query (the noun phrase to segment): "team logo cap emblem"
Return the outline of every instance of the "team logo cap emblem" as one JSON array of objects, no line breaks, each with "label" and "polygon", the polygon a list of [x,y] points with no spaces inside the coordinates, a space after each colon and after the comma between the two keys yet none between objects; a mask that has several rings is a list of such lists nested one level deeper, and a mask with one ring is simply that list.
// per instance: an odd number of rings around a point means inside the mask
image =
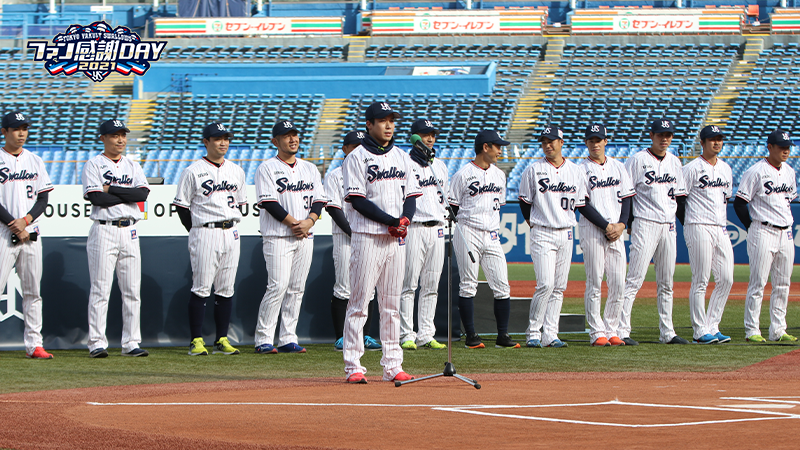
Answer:
[{"label": "team logo cap emblem", "polygon": [[123,122],[117,119],[112,119],[104,122],[99,126],[98,133],[101,137],[103,135],[115,133],[121,130],[125,131],[126,133],[130,133],[130,131]]},{"label": "team logo cap emblem", "polygon": [[288,120],[281,120],[274,125],[272,129],[272,133],[273,137],[280,136],[286,134],[291,131],[299,132],[292,121]]},{"label": "team logo cap emblem", "polygon": [[208,139],[212,137],[227,136],[232,139],[233,135],[222,123],[215,122],[206,126],[203,131],[203,138]]},{"label": "team logo cap emblem", "polygon": [[674,125],[671,120],[665,119],[657,119],[652,122],[650,131],[655,134],[658,133],[670,132],[674,132]]},{"label": "team logo cap emblem", "polygon": [[31,123],[29,119],[20,111],[13,111],[2,116],[2,128],[9,129],[13,128],[17,128],[23,125],[30,125]]}]

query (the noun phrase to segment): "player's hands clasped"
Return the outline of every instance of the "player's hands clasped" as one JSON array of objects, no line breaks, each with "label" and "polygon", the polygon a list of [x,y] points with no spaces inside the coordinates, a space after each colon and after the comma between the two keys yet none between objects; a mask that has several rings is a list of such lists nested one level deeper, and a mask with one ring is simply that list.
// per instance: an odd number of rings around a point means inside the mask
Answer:
[{"label": "player's hands clasped", "polygon": [[294,236],[300,239],[308,238],[309,234],[309,230],[313,227],[315,221],[309,218],[302,220],[293,223],[291,228]]},{"label": "player's hands clasped", "polygon": [[11,232],[15,234],[20,235],[20,233],[24,231],[27,225],[25,218],[19,218],[14,220],[8,225]]},{"label": "player's hands clasped", "polygon": [[609,224],[606,229],[605,232],[607,239],[611,241],[615,241],[621,237],[625,229],[625,225],[621,223],[616,223],[614,224]]},{"label": "player's hands clasped", "polygon": [[389,233],[394,237],[400,237],[404,238],[407,234],[407,228],[410,223],[410,221],[407,217],[403,216],[399,220],[398,226],[389,226]]}]

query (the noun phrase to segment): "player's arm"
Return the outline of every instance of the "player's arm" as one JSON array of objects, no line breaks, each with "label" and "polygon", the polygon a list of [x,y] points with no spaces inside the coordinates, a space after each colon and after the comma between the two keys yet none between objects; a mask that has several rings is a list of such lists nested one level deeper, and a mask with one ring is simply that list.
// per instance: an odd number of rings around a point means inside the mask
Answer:
[{"label": "player's arm", "polygon": [[[399,218],[395,218],[382,210],[373,202],[362,196],[358,195],[348,195],[344,200],[350,202],[354,209],[365,217],[369,219],[388,226],[399,226]],[[405,209],[405,202],[404,204],[404,211]]]},{"label": "player's arm", "polygon": [[190,209],[179,205],[175,205],[177,213],[182,224],[188,233],[191,230],[192,226],[191,214]]},{"label": "player's arm", "polygon": [[308,237],[310,230],[319,218],[323,208],[327,202],[325,201],[314,201],[308,216],[304,219],[298,221],[291,226],[294,235],[303,238]]},{"label": "player's arm", "polygon": [[528,166],[523,173],[520,180],[518,197],[520,201],[519,203],[521,211],[525,220],[529,227],[531,227],[530,219],[533,208],[533,202],[536,194],[536,190],[531,188],[534,184],[535,180],[534,181],[535,176],[533,172],[532,166]]},{"label": "player's arm", "polygon": [[594,207],[591,203],[587,202],[582,206],[576,207],[577,211],[593,224],[605,232],[609,232],[609,226],[611,225]]},{"label": "player's arm", "polygon": [[735,213],[746,229],[748,229],[752,223],[752,219],[749,212],[748,205],[749,202],[743,198],[737,195],[734,201],[734,205],[733,205]]},{"label": "player's arm", "polygon": [[519,199],[519,204],[521,212],[525,220],[529,227],[531,226],[530,221],[530,215],[533,208],[532,204],[521,198]]},{"label": "player's arm", "polygon": [[331,217],[335,224],[345,233],[349,236],[352,236],[352,231],[348,221],[344,213],[340,208],[333,206],[327,206],[325,209]]},{"label": "player's arm", "polygon": [[95,191],[93,192],[89,192],[84,196],[93,205],[101,207],[109,207],[121,204],[126,203],[123,199],[115,195],[104,192]]},{"label": "player's arm", "polygon": [[141,187],[127,188],[116,186],[108,186],[108,194],[116,196],[123,200],[124,203],[136,203],[146,201],[150,191],[148,187]]}]

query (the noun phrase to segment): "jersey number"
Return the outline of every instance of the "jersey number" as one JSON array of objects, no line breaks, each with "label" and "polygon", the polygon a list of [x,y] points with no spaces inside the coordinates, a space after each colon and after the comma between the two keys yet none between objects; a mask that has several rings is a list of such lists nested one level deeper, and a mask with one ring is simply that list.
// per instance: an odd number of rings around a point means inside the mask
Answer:
[{"label": "jersey number", "polygon": [[229,208],[233,208],[236,207],[235,198],[232,196],[228,196],[227,199],[228,199],[228,203],[227,203]]},{"label": "jersey number", "polygon": [[675,200],[675,195],[674,188],[670,188],[670,190],[668,191],[668,195],[674,202]]},{"label": "jersey number", "polygon": [[561,202],[561,206],[564,211],[570,210],[574,211],[575,207],[575,199],[570,199],[566,197],[562,197]]},{"label": "jersey number", "polygon": [[34,197],[34,190],[33,186],[27,186],[27,198],[29,199],[33,199]]},{"label": "jersey number", "polygon": [[494,203],[493,210],[495,211],[499,211],[500,209],[500,207],[499,198],[495,198],[493,199]]},{"label": "jersey number", "polygon": [[313,196],[305,196],[303,197],[304,205],[304,209],[309,210],[311,209],[313,202]]}]

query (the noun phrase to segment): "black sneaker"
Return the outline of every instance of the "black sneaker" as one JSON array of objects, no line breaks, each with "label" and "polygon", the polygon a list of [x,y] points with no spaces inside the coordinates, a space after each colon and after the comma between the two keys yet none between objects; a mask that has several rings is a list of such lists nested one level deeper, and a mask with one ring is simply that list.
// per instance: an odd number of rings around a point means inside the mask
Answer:
[{"label": "black sneaker", "polygon": [[634,346],[639,345],[639,343],[633,339],[629,337],[625,337],[627,338],[622,338],[623,342],[628,346]]},{"label": "black sneaker", "polygon": [[482,342],[481,337],[476,333],[471,334],[467,334],[465,341],[465,347],[473,349],[481,348],[485,348],[485,346]]},{"label": "black sneaker", "polygon": [[689,344],[689,342],[677,335],[671,339],[667,344],[672,344],[685,345]]},{"label": "black sneaker", "polygon": [[104,358],[108,357],[108,353],[106,349],[104,348],[99,348],[90,352],[90,357],[93,358]]},{"label": "black sneaker", "polygon": [[520,344],[512,340],[508,333],[498,334],[495,347],[498,348],[520,348]]}]

